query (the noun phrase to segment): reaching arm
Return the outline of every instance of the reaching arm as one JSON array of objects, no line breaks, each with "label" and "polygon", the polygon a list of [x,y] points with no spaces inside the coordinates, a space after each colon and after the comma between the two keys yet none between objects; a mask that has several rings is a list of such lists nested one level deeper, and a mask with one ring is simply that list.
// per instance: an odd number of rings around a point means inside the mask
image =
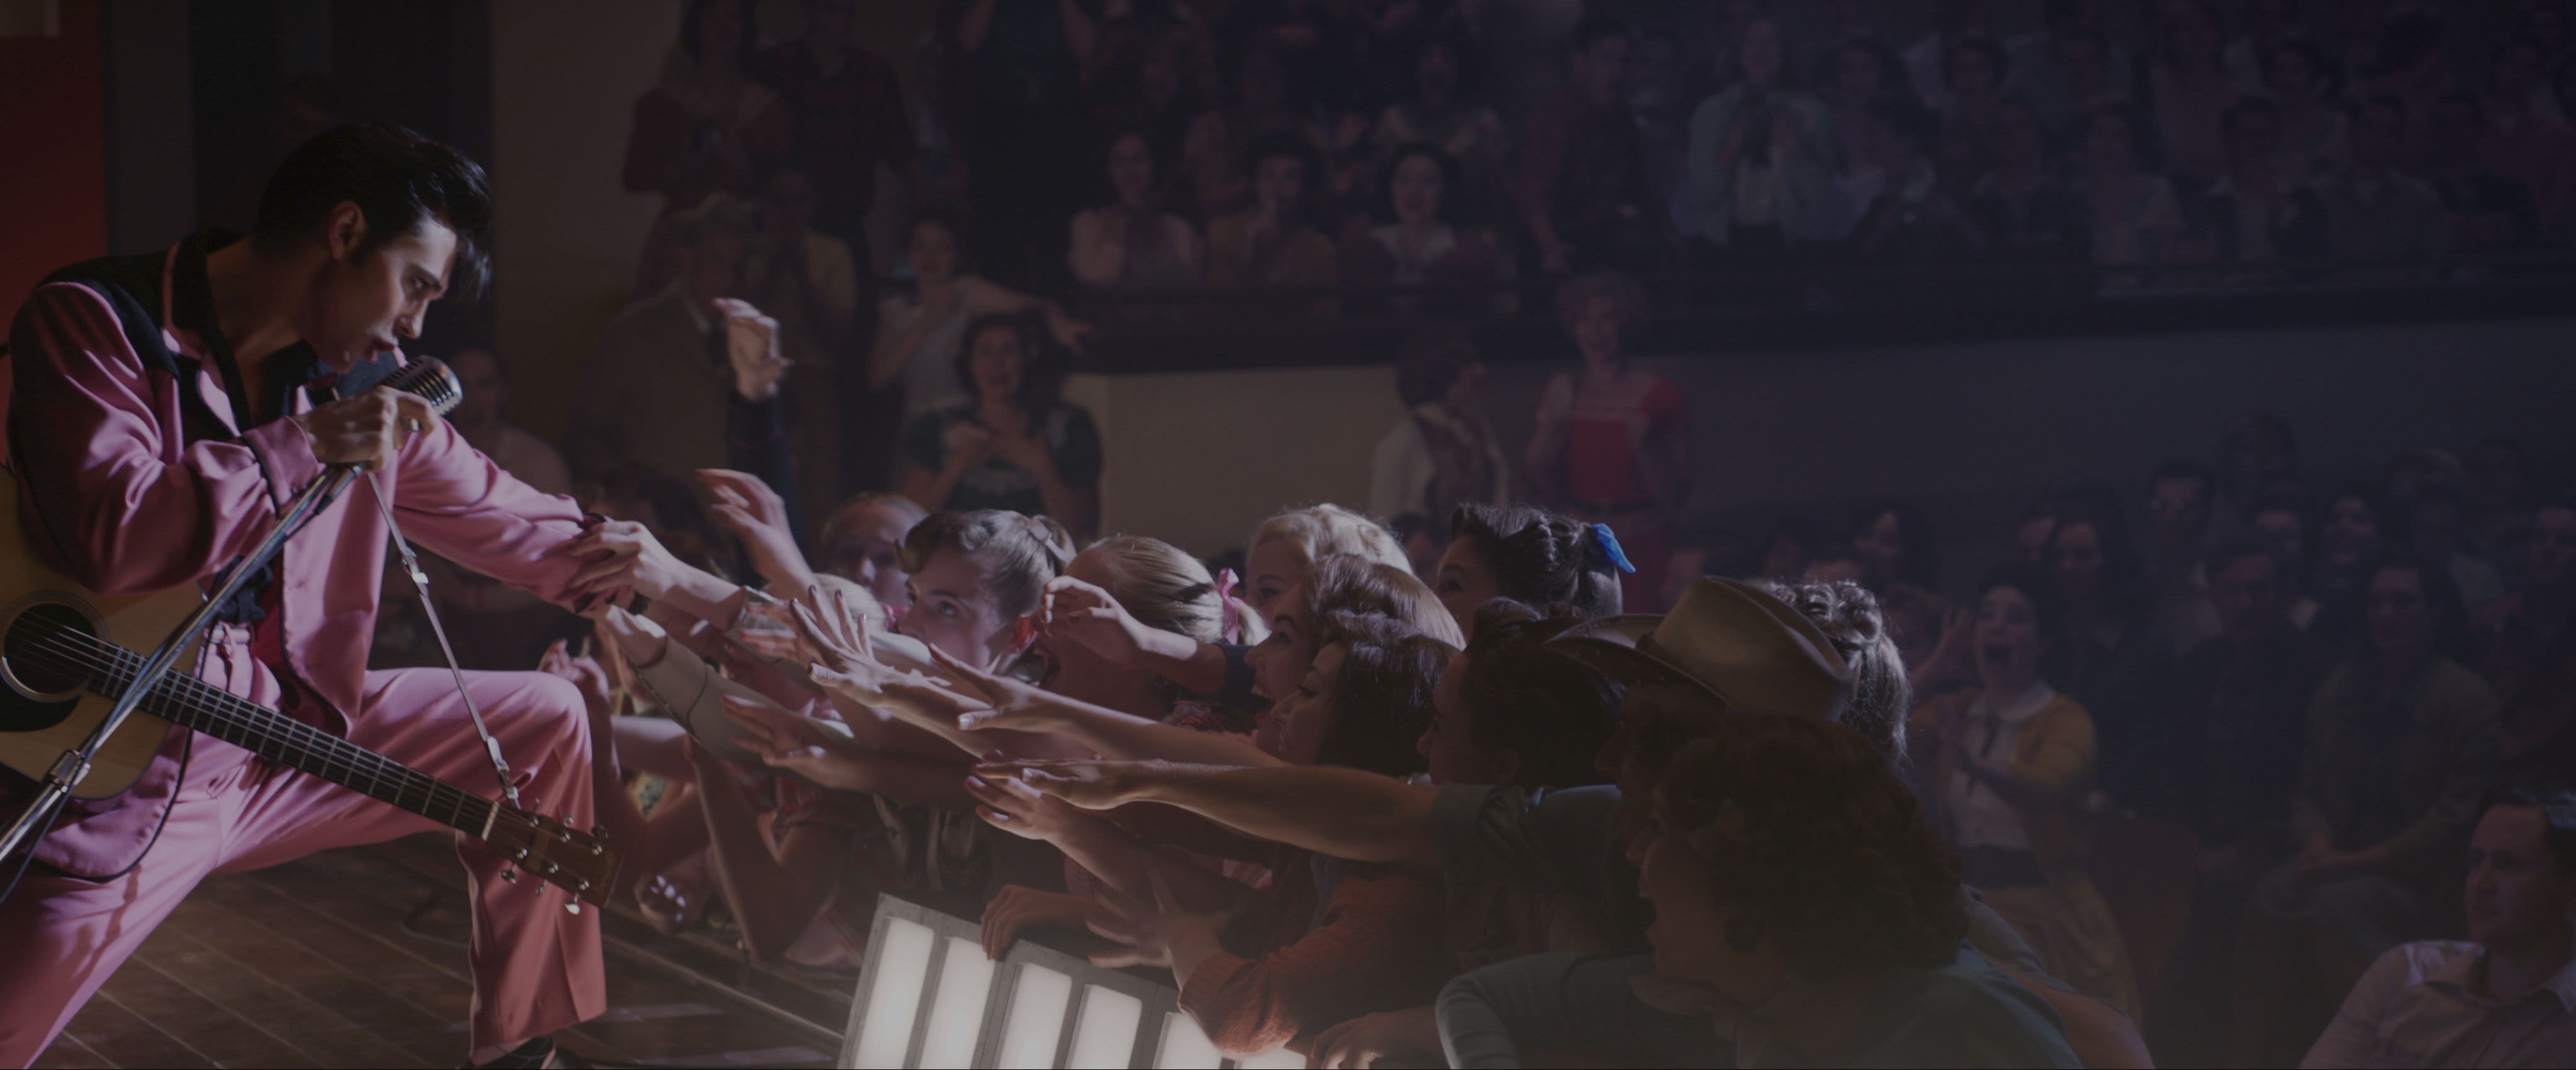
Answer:
[{"label": "reaching arm", "polygon": [[1134,802],[1159,802],[1196,813],[1249,836],[1355,861],[1431,865],[1439,863],[1430,822],[1435,791],[1364,771],[1326,766],[1221,767],[1160,762],[1043,762],[983,767],[986,775],[1016,774],[1031,787],[1088,809],[1106,809]]}]

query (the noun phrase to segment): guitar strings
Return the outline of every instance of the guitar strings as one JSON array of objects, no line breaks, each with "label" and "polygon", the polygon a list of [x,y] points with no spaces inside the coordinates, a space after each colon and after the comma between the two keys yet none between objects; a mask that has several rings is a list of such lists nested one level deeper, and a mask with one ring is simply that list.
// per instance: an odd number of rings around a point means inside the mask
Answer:
[{"label": "guitar strings", "polygon": [[[171,672],[137,707],[169,721],[175,711],[196,715],[218,729],[232,729],[245,738],[229,739],[219,730],[206,733],[259,752],[262,735],[280,751],[294,748],[313,758],[324,768],[305,771],[345,770],[351,780],[364,775],[374,788],[390,785],[397,798],[385,800],[412,809],[406,802],[413,793],[423,797],[419,813],[442,807],[455,815],[451,825],[479,832],[487,815],[474,812],[497,804],[276,711],[264,708],[184,672]],[[66,630],[43,636],[28,644],[28,652],[46,656],[30,660],[56,671],[85,677],[104,676],[110,685],[130,682],[143,659],[133,652],[93,636]],[[302,766],[288,753],[266,754],[262,755],[285,764]]]},{"label": "guitar strings", "polygon": [[[390,772],[396,779],[396,798],[384,800],[428,818],[430,807],[444,806],[458,816],[447,824],[479,835],[487,824],[499,831],[503,824],[530,838],[532,847],[553,835],[534,815],[468,792],[444,781],[220,689],[190,674],[173,672],[137,707],[169,721],[172,705],[191,699],[204,705],[189,712],[245,734],[265,733],[278,743],[297,745],[326,768],[345,768],[353,779],[362,772],[378,787]],[[33,641],[30,652],[50,655],[45,667],[87,675],[103,668],[111,682],[129,681],[143,659],[132,651],[92,635],[67,630],[52,632]],[[410,791],[419,791],[426,800],[417,808],[405,802]],[[262,754],[278,762],[302,767],[283,754]],[[380,795],[347,782],[348,787],[382,799]],[[94,666],[89,658],[104,658],[110,664]],[[249,748],[258,750],[239,738],[227,740]],[[373,764],[362,770],[361,761]]]}]

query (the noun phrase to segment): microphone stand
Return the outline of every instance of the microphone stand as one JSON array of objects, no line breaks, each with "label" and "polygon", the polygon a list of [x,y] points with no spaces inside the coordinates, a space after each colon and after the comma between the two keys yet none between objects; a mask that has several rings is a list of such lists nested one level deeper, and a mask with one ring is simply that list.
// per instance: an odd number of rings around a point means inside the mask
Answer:
[{"label": "microphone stand", "polygon": [[268,564],[302,525],[323,510],[361,473],[356,465],[334,464],[293,499],[269,534],[233,567],[215,593],[193,610],[144,661],[111,709],[78,747],[64,752],[44,778],[41,791],[0,836],[0,859],[10,858],[22,845],[33,851],[31,840],[49,827],[74,786],[87,776],[95,755],[173,667],[182,653],[198,639],[218,608],[229,603],[251,575]]}]

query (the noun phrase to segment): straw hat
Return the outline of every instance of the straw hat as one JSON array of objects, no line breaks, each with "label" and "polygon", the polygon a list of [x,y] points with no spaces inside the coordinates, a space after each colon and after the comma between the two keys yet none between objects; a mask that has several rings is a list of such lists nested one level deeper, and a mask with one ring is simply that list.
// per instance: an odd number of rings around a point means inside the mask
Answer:
[{"label": "straw hat", "polygon": [[1601,618],[1569,628],[1550,643],[1613,678],[1627,684],[1678,682],[1699,687],[1732,710],[1833,718],[1844,695],[1849,670],[1827,636],[1805,615],[1755,586],[1727,579],[1699,578],[1668,615],[1626,615]]}]

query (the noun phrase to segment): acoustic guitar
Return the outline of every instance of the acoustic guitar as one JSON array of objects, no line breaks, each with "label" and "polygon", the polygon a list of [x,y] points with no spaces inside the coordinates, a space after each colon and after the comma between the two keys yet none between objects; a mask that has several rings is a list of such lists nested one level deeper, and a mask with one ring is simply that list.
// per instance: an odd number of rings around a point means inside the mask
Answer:
[{"label": "acoustic guitar", "polygon": [[[244,748],[276,764],[303,772],[455,829],[586,902],[606,905],[618,856],[602,837],[473,793],[176,670],[165,675],[98,753],[70,794],[83,799],[107,798],[131,788],[174,728],[198,732]],[[14,473],[0,475],[0,613],[0,764],[39,780],[101,722],[151,651],[204,599],[194,585],[136,596],[100,596],[45,566],[29,541]],[[190,665],[193,654],[182,654],[178,666]]]}]

